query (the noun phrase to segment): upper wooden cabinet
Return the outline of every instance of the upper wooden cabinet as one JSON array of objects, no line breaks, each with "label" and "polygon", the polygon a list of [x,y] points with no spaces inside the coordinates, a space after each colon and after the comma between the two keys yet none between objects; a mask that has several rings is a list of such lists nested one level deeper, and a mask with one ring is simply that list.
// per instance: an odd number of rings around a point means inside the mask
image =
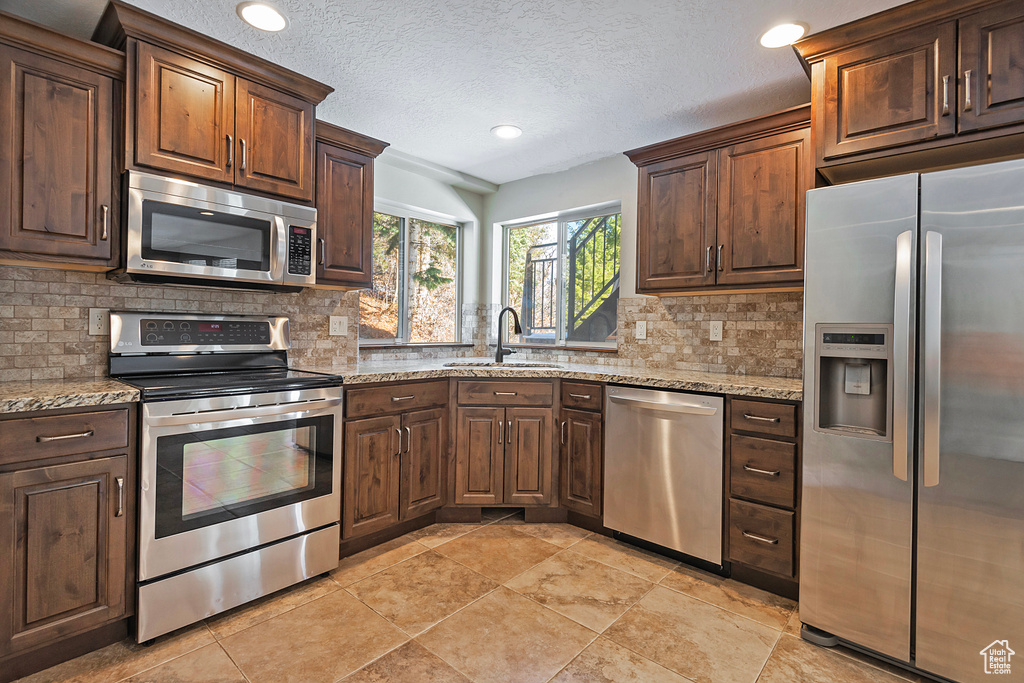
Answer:
[{"label": "upper wooden cabinet", "polygon": [[639,169],[638,236],[638,293],[667,294],[696,289],[799,285],[802,280],[805,193],[814,183],[808,124],[811,110],[808,105],[627,152]]},{"label": "upper wooden cabinet", "polygon": [[246,189],[311,203],[313,196],[314,107],[333,90],[325,85],[123,3],[111,1],[93,37],[98,41],[127,51],[128,87],[125,148],[127,168],[143,167],[241,187]]},{"label": "upper wooden cabinet", "polygon": [[[811,76],[816,163],[820,172],[833,182],[1018,156],[1024,142],[1024,6],[1017,0],[918,0],[803,39],[793,46]],[[995,139],[1007,135],[1016,136],[1008,141]]]},{"label": "upper wooden cabinet", "polygon": [[118,257],[114,229],[120,214],[114,157],[115,97],[123,82],[124,58],[112,50],[74,40],[0,12],[0,208],[0,264],[50,265],[90,270],[106,270],[115,266]]},{"label": "upper wooden cabinet", "polygon": [[316,151],[316,205],[318,213],[317,286],[328,288],[367,288],[372,283],[373,160],[387,147],[387,143],[322,122],[318,121]]}]

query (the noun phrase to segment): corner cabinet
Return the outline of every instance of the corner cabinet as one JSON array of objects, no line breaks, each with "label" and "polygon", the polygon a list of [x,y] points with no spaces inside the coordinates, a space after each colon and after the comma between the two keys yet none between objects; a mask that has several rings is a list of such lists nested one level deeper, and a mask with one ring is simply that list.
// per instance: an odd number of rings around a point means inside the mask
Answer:
[{"label": "corner cabinet", "polygon": [[316,197],[318,242],[316,279],[317,287],[342,289],[369,288],[372,282],[373,163],[376,157],[387,147],[387,143],[322,122],[317,121],[316,146]]},{"label": "corner cabinet", "polygon": [[660,295],[689,291],[802,285],[805,192],[814,185],[809,126],[810,108],[805,105],[769,116],[742,122],[638,149],[626,153],[639,169],[638,208],[638,293]]}]

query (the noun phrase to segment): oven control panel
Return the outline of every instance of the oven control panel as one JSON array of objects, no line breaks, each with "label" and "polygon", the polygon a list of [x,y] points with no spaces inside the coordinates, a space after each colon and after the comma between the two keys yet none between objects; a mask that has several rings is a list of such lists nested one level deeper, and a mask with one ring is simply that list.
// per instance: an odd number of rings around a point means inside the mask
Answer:
[{"label": "oven control panel", "polygon": [[269,321],[232,320],[228,319],[214,321],[170,319],[151,317],[145,317],[140,320],[140,337],[143,346],[197,345],[204,346],[245,346],[270,344],[271,339],[271,326]]},{"label": "oven control panel", "polygon": [[288,273],[298,275],[311,275],[312,230],[306,227],[290,226],[288,242]]}]

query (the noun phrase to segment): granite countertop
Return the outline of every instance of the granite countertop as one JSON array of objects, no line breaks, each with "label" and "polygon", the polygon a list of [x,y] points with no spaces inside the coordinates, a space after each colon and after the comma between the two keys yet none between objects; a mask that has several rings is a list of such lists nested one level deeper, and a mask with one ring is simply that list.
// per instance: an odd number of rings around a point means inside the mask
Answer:
[{"label": "granite countertop", "polygon": [[0,413],[9,413],[135,402],[139,400],[139,390],[122,383],[108,378],[94,379],[30,381],[15,381],[0,384]]},{"label": "granite countertop", "polygon": [[[794,379],[693,371],[648,369],[622,366],[558,363],[556,368],[535,367],[518,369],[503,367],[443,367],[447,362],[489,362],[492,358],[451,358],[402,361],[363,362],[351,367],[330,367],[296,363],[295,368],[341,375],[345,386],[361,384],[451,377],[482,378],[559,378],[623,384],[653,388],[681,390],[795,401],[802,401],[802,380]],[[506,365],[517,365],[513,360]]]}]

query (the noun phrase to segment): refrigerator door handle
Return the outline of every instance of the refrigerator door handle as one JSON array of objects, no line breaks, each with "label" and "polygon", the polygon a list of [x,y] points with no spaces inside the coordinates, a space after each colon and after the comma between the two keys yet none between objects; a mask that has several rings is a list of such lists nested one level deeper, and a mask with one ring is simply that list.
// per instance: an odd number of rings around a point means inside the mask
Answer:
[{"label": "refrigerator door handle", "polygon": [[910,388],[912,381],[910,364],[914,342],[912,335],[912,323],[913,232],[908,230],[898,235],[896,242],[893,359],[894,368],[893,397],[893,475],[904,482],[908,480],[908,463],[912,448],[910,441]]},{"label": "refrigerator door handle", "polygon": [[936,487],[939,482],[940,438],[940,383],[941,361],[942,234],[929,230],[925,236],[924,262],[923,339],[923,483],[924,487]]}]

